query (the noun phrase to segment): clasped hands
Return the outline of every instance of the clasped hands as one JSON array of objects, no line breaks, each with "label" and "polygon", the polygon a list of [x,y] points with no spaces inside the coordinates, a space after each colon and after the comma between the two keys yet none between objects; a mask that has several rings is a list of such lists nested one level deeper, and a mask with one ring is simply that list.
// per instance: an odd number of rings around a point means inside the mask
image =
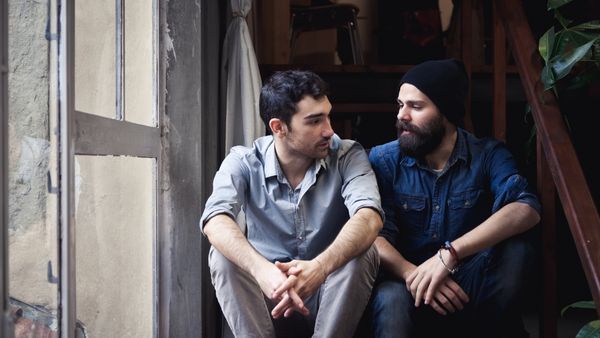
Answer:
[{"label": "clasped hands", "polygon": [[[439,314],[444,315],[458,311],[463,309],[465,304],[469,301],[469,297],[459,285],[450,277],[447,269],[436,254],[406,274],[405,282],[408,290],[412,295],[415,300],[415,307],[420,306],[422,302],[427,305],[429,305]],[[453,266],[457,263],[446,250],[442,250],[441,254],[444,255],[444,260]]]},{"label": "clasped hands", "polygon": [[323,284],[327,276],[325,269],[317,259],[307,261],[305,260],[293,260],[287,263],[277,262],[273,264],[269,263],[272,268],[269,269],[272,277],[271,282],[264,285],[258,277],[257,279],[263,292],[269,299],[277,303],[271,312],[272,317],[276,319],[282,316],[289,317],[296,311],[305,316],[309,314],[309,310],[305,307],[304,302],[308,297],[315,293],[318,288]]}]

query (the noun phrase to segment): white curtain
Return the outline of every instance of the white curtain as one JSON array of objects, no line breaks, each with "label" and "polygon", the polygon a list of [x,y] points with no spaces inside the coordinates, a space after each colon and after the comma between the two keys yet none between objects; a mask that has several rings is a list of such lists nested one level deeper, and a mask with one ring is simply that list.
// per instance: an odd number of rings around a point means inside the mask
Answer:
[{"label": "white curtain", "polygon": [[255,138],[264,135],[264,126],[260,118],[258,104],[261,85],[261,80],[254,49],[245,18],[252,7],[252,0],[230,0],[233,18],[230,23],[225,37],[222,64],[223,104],[225,111],[225,155],[229,152],[230,148],[235,145],[243,145],[250,146]]}]

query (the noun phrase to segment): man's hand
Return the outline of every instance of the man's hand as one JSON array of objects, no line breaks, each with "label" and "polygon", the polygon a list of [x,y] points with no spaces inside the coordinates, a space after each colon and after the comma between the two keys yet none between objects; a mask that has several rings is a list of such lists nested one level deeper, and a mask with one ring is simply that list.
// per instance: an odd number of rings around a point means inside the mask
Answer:
[{"label": "man's hand", "polygon": [[463,309],[465,304],[469,301],[468,295],[464,291],[457,283],[448,276],[444,280],[437,289],[434,294],[432,300],[429,305],[438,313],[441,315],[445,315],[449,313],[453,313]]},{"label": "man's hand", "polygon": [[275,293],[276,290],[281,289],[282,285],[286,283],[288,279],[285,273],[278,269],[274,264],[265,261],[265,262],[255,269],[253,271],[253,276],[257,281],[263,293],[273,302],[278,302],[276,308],[279,307],[279,311],[277,312],[272,311],[272,316],[276,319],[285,313],[289,315],[295,311],[307,316],[309,312],[302,300],[294,289],[290,288],[285,289],[283,292]]},{"label": "man's hand", "polygon": [[[415,306],[418,307],[424,299],[424,304],[430,304],[436,292],[448,275],[448,271],[436,253],[435,255],[417,267],[406,279],[406,285],[415,300]],[[454,267],[457,263],[447,250],[442,250],[441,252],[443,261],[450,267]]]},{"label": "man's hand", "polygon": [[[278,287],[273,293],[272,297],[276,299],[282,296],[286,292],[290,293],[295,292],[301,299],[305,299],[314,294],[319,287],[323,284],[327,276],[325,269],[318,260],[314,259],[310,261],[296,260],[286,263],[275,262],[275,265],[281,272],[287,275],[287,280]],[[278,318],[282,314],[286,317],[290,316],[292,309],[287,306],[289,302],[282,301],[273,309],[272,314],[274,318]]]}]

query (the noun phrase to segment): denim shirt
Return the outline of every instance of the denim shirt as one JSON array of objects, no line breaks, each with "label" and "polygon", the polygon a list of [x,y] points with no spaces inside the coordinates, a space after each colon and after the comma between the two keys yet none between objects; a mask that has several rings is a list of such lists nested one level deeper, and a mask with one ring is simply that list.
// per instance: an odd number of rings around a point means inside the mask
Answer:
[{"label": "denim shirt", "polygon": [[272,136],[261,137],[254,142],[253,148],[239,146],[233,147],[230,153],[224,160],[215,176],[213,184],[213,192],[207,201],[200,223],[201,229],[211,217],[219,214],[226,214],[235,219],[241,209],[245,212],[247,234],[248,240],[259,253],[269,260],[312,259],[323,251],[335,238],[346,222],[361,208],[367,207],[376,210],[384,218],[376,180],[365,151],[359,143],[349,140],[342,140],[335,134],[331,139],[329,155],[324,159],[315,161],[306,173],[302,182],[295,188],[291,187],[279,165]]},{"label": "denim shirt", "polygon": [[387,240],[408,260],[414,264],[419,264],[432,256],[446,240],[452,241],[476,227],[505,205],[515,201],[527,204],[539,212],[541,206],[536,196],[529,190],[527,180],[519,174],[515,160],[503,143],[489,138],[481,139],[459,128],[455,147],[445,167],[440,173],[428,168],[426,164],[414,158],[401,154],[398,140],[372,148],[369,155],[369,159],[376,174],[385,214],[384,227],[379,234]]}]

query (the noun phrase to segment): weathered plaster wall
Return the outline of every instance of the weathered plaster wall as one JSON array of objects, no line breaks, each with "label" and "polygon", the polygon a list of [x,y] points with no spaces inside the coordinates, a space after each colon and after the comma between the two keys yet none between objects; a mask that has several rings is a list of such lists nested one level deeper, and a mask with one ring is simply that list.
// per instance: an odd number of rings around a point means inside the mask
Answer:
[{"label": "weathered plaster wall", "polygon": [[56,285],[49,283],[47,276],[48,262],[52,261],[56,274],[56,197],[47,193],[47,175],[51,152],[55,151],[50,142],[49,107],[49,94],[50,82],[48,57],[50,43],[46,40],[45,33],[47,18],[47,2],[10,0],[9,5],[9,177],[9,209],[10,295],[23,301],[52,309],[56,308]]}]

